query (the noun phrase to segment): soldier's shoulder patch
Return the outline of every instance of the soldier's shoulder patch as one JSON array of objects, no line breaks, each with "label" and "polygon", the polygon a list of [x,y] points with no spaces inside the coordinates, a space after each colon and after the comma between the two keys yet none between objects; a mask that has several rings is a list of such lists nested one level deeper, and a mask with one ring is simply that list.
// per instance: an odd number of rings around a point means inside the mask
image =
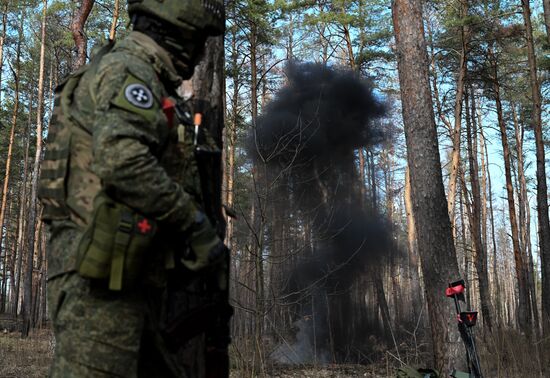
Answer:
[{"label": "soldier's shoulder patch", "polygon": [[123,109],[140,115],[150,121],[154,120],[159,110],[158,102],[149,86],[145,83],[134,76],[129,73],[118,94],[112,101],[112,104]]},{"label": "soldier's shoulder patch", "polygon": [[154,100],[153,95],[151,91],[148,87],[143,84],[139,83],[127,84],[124,89],[124,93],[126,100],[136,107],[144,109],[150,109],[153,105]]}]

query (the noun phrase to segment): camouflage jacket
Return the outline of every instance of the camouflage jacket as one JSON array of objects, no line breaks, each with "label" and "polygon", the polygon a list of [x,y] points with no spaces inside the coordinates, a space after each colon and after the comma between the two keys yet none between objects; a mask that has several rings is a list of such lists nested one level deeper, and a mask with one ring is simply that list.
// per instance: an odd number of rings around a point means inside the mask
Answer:
[{"label": "camouflage jacket", "polygon": [[[57,235],[56,228],[62,229],[68,226],[81,231],[89,223],[93,207],[93,199],[102,188],[108,190],[111,196],[141,213],[166,225],[182,230],[186,229],[194,220],[196,205],[201,203],[200,184],[191,142],[178,143],[177,122],[174,115],[174,104],[177,99],[176,90],[182,80],[177,74],[166,51],[146,35],[134,31],[126,38],[116,43],[110,51],[82,70],[76,86],[72,90],[68,114],[56,114],[61,117],[69,117],[76,126],[68,139],[68,156],[63,156],[63,146],[55,146],[55,132],[49,140],[50,154],[46,153],[44,168],[68,161],[64,178],[64,194],[60,200],[68,208],[67,217],[49,217],[46,209],[44,218],[52,224],[52,235]],[[72,248],[49,251],[49,278],[74,269],[76,251]],[[47,178],[59,180],[61,176],[43,168],[41,181],[47,183]],[[48,188],[41,195],[43,203],[48,202]],[[54,110],[53,129],[57,120]]]}]

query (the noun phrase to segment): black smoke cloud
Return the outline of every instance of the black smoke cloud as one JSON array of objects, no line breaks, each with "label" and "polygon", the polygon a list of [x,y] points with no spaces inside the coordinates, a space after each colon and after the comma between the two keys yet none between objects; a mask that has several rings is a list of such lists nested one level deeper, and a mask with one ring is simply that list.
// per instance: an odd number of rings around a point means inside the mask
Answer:
[{"label": "black smoke cloud", "polygon": [[[286,70],[288,82],[267,106],[257,122],[249,139],[248,150],[256,163],[266,164],[268,174],[263,179],[283,181],[284,195],[291,210],[311,231],[311,252],[288,273],[284,294],[292,302],[308,300],[315,302],[303,316],[312,315],[316,317],[314,332],[299,332],[303,335],[316,334],[315,344],[322,354],[330,349],[347,348],[357,329],[350,330],[348,316],[354,312],[352,300],[344,295],[328,297],[337,292],[345,292],[367,268],[392,247],[391,237],[382,216],[366,204],[371,202],[362,193],[357,167],[357,150],[362,147],[374,146],[384,140],[385,136],[379,120],[385,113],[385,105],[374,95],[371,83],[352,72],[310,63],[302,64],[290,63]],[[337,336],[332,338],[333,347],[329,348],[327,330],[330,326]],[[339,313],[335,318],[329,319],[327,313]],[[330,311],[329,307],[337,307],[339,311]]]},{"label": "black smoke cloud", "polygon": [[302,163],[314,158],[336,157],[347,154],[361,147],[380,142],[384,132],[373,126],[372,120],[383,115],[385,110],[384,105],[376,98],[368,81],[359,78],[357,74],[349,71],[334,69],[323,65],[310,63],[303,64],[291,63],[286,68],[288,84],[279,91],[275,99],[269,103],[257,123],[254,150],[254,155],[270,162],[274,160],[283,165],[297,158]]}]

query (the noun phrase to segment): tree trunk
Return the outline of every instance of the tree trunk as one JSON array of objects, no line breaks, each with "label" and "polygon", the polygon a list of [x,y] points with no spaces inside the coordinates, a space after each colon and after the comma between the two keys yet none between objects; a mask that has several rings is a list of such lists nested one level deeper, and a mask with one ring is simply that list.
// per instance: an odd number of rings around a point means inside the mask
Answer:
[{"label": "tree trunk", "polygon": [[408,260],[409,258],[408,268],[409,272],[408,276],[410,283],[410,288],[414,296],[412,300],[413,304],[413,314],[415,319],[419,316],[420,310],[418,304],[423,302],[421,292],[421,280],[420,267],[418,263],[418,255],[417,246],[416,229],[413,211],[410,177],[409,168],[407,165],[406,170],[404,196],[405,207],[407,223]]},{"label": "tree trunk", "polygon": [[[530,71],[530,82],[533,105],[532,112],[532,119],[535,136],[537,167],[536,171],[537,181],[537,209],[539,228],[539,239],[541,256],[542,286],[542,320],[544,333],[545,337],[550,337],[550,225],[547,180],[545,164],[545,156],[541,114],[541,95],[537,72],[535,51],[533,37],[530,6],[528,0],[522,0],[522,5],[527,44],[529,69]],[[547,32],[549,27],[547,15],[549,11],[545,0],[545,17]]]},{"label": "tree trunk", "polygon": [[74,60],[72,69],[75,70],[77,69],[86,63],[87,55],[87,39],[85,35],[84,27],[94,4],[95,0],[79,0],[78,7],[74,12],[70,27],[75,45],[76,59]]},{"label": "tree trunk", "polygon": [[6,0],[3,2],[2,15],[2,34],[0,37],[0,102],[1,104],[2,93],[2,89],[1,85],[2,79],[3,65],[4,47],[6,40],[7,21],[8,7],[8,1]]},{"label": "tree trunk", "polygon": [[[263,246],[263,205],[261,201],[262,194],[258,193],[259,188],[255,184],[255,190],[252,191],[252,200],[256,205],[255,217],[251,221],[253,225],[252,233],[256,233],[253,245],[252,254],[254,261],[255,283],[254,282],[255,293],[254,346],[254,362],[261,365],[263,358],[263,343],[262,339],[264,310],[263,305],[264,295],[263,297],[264,287],[263,283],[264,275],[262,250]],[[251,93],[250,91],[251,117],[252,127],[255,128],[258,115],[258,69],[257,65],[258,43],[258,32],[256,23],[252,21],[250,27],[249,45],[251,74]],[[264,175],[263,168],[256,164],[254,170],[255,180],[259,182],[263,181],[258,178]]]},{"label": "tree trunk", "polygon": [[[13,294],[15,290],[16,264],[15,262],[16,254],[18,231],[18,227],[16,227],[16,230],[11,232],[6,232],[6,253],[9,249],[9,254],[7,256],[7,265],[8,273],[10,278],[9,283],[9,289],[7,293],[6,300],[7,303],[6,310],[9,313],[13,313],[12,309],[14,301],[12,300]],[[14,213],[14,209],[16,206],[16,201],[17,200],[13,199],[10,203],[8,210],[8,214],[10,215]],[[15,197],[15,188],[11,188],[12,198],[16,198]],[[22,187],[20,184],[19,192],[21,193]],[[11,244],[7,242],[11,240]],[[19,217],[18,222],[19,224]]]},{"label": "tree trunk", "polygon": [[[461,126],[462,110],[465,82],[467,71],[467,65],[468,45],[470,37],[469,26],[460,27],[462,47],[460,54],[459,66],[454,111],[454,128],[451,132],[453,151],[452,149],[451,164],[447,202],[448,212],[453,230],[455,226],[455,204],[457,180],[460,163]],[[469,11],[468,0],[460,0],[461,5],[460,14],[463,19],[467,16]]]},{"label": "tree trunk", "polygon": [[343,24],[345,25],[342,25],[344,33],[344,38],[346,42],[346,47],[347,47],[349,63],[351,70],[356,71],[357,68],[353,51],[353,47],[350,34],[349,28],[347,24]]},{"label": "tree trunk", "polygon": [[[16,315],[19,307],[20,289],[24,250],[24,242],[26,229],[28,225],[26,221],[25,213],[27,208],[28,199],[27,190],[27,179],[25,178],[21,184],[20,197],[20,205],[18,223],[17,241],[12,259],[13,263],[12,274],[13,279],[11,292],[13,297],[10,299],[11,305],[11,312]],[[24,172],[26,177],[28,163],[28,159],[29,141],[27,141],[26,154],[25,152]]]},{"label": "tree trunk", "polygon": [[[4,244],[3,239],[4,220],[5,218],[8,193],[8,186],[10,178],[11,162],[15,132],[15,125],[13,122],[10,134],[4,178],[2,192],[2,196],[0,208],[0,260],[2,257],[2,252]],[[3,6],[2,23],[2,34],[0,37],[0,103],[1,105],[2,86],[1,88],[2,79],[4,46],[6,38],[7,21],[8,1],[5,1]],[[3,258],[3,273],[2,280],[3,278],[2,287],[2,301],[4,301],[5,291],[7,284],[5,272],[7,263],[7,253],[5,250]],[[18,90],[18,77],[16,77],[16,93]]]},{"label": "tree trunk", "polygon": [[530,326],[530,307],[526,269],[526,265],[519,244],[519,235],[513,187],[512,183],[511,162],[510,150],[506,130],[506,124],[503,117],[502,103],[500,97],[500,86],[498,78],[498,69],[496,59],[491,48],[489,51],[489,57],[492,61],[492,70],[493,90],[495,98],[497,116],[501,137],[505,170],[506,186],[512,240],[519,294],[518,322],[520,328],[526,335],[530,335],[531,331]]},{"label": "tree trunk", "polygon": [[26,244],[28,257],[27,264],[26,277],[24,289],[24,315],[22,331],[22,337],[27,337],[30,331],[32,316],[33,290],[33,272],[35,247],[35,232],[40,229],[40,219],[37,225],[37,198],[38,180],[40,164],[42,157],[43,110],[44,88],[45,54],[47,11],[47,0],[43,0],[42,28],[41,33],[41,42],[38,87],[37,112],[36,125],[36,147],[32,175],[30,199],[28,218],[28,235]]},{"label": "tree trunk", "polygon": [[543,0],[543,6],[544,12],[543,12],[545,28],[546,32],[547,42],[550,46],[550,0]]},{"label": "tree trunk", "polygon": [[519,213],[519,236],[521,249],[524,253],[525,260],[527,261],[528,269],[527,271],[533,320],[535,331],[535,335],[539,340],[540,336],[540,325],[536,291],[535,273],[531,250],[530,233],[530,209],[528,197],[527,184],[525,175],[523,147],[524,139],[524,130],[523,123],[519,122],[516,110],[516,106],[513,102],[511,105],[515,135],[515,141],[517,160],[517,193]]},{"label": "tree trunk", "polygon": [[[470,266],[471,256],[470,249],[467,242],[467,224],[464,219],[464,206],[469,215],[471,211],[468,197],[468,193],[465,184],[463,170],[459,169],[460,176],[461,190],[459,193],[459,209],[460,223],[462,226],[462,231],[460,234],[460,245],[462,246],[463,262],[463,277],[466,282],[473,283],[470,279]],[[471,294],[472,290],[468,290],[466,293],[466,303],[468,308],[471,308]]]},{"label": "tree trunk", "polygon": [[[365,201],[366,191],[365,184],[366,186],[365,177],[365,155],[366,151],[365,148],[361,148],[358,150],[359,164],[359,185],[361,197],[360,196],[361,206],[365,207]],[[350,33],[349,27],[346,23],[342,25],[348,56],[349,66],[352,71],[357,71],[359,67],[357,67],[353,50],[353,46]],[[344,8],[341,12],[345,13]]]},{"label": "tree trunk", "polygon": [[[226,138],[226,144],[225,149],[226,153],[225,164],[226,162],[225,173],[225,190],[226,188],[225,204],[232,210],[234,203],[235,160],[238,121],[240,113],[238,108],[240,105],[239,99],[240,73],[238,61],[237,34],[233,31],[231,37],[231,75],[233,83],[232,93],[230,98],[231,106],[231,115],[229,121],[229,126],[225,128]],[[234,232],[234,221],[231,217],[227,217],[227,230],[225,242],[230,249],[232,249]]]},{"label": "tree trunk", "polygon": [[[30,198],[29,185],[30,174],[28,174],[29,166],[29,155],[31,140],[31,133],[32,121],[30,116],[25,131],[25,152],[23,162],[23,177],[19,196],[20,200],[17,233],[17,239],[14,258],[18,259],[15,267],[13,276],[16,277],[15,289],[13,290],[14,296],[12,303],[14,311],[13,313],[16,314],[19,307],[20,298],[22,297],[21,290],[21,279],[26,285],[27,272],[23,270],[23,264],[27,259],[29,254],[32,249],[26,245],[26,238],[30,224],[27,215],[32,202],[32,198]],[[34,102],[34,95],[32,92],[28,104],[28,113],[32,115],[32,109]],[[23,313],[25,309],[23,301],[22,307]]]},{"label": "tree trunk", "polygon": [[[45,271],[41,271],[44,265],[42,249],[42,236],[44,229],[44,225],[41,221],[38,226],[35,230],[34,251],[36,251],[37,268],[32,273],[37,277],[33,277],[33,291],[32,302],[31,319],[30,323],[32,328],[36,328],[39,315],[40,297],[41,277],[42,273],[46,273]],[[37,218],[41,218],[42,212],[41,208]]]},{"label": "tree trunk", "polygon": [[386,339],[390,339],[389,338],[392,332],[391,327],[390,314],[388,305],[383,284],[382,271],[379,267],[373,267],[372,271],[371,273],[373,277],[377,303],[381,314],[385,332]]},{"label": "tree trunk", "polygon": [[[2,202],[0,213],[0,230],[3,230],[5,221],[5,212],[8,194],[9,194],[8,187],[10,179],[11,163],[15,133],[17,125],[19,107],[20,71],[20,66],[21,46],[23,42],[23,21],[25,18],[25,11],[23,10],[20,20],[18,42],[16,50],[16,67],[13,73],[15,81],[15,94],[12,118],[12,126],[10,134],[10,139],[8,147],[8,154],[6,162],[6,169],[4,179],[4,184]],[[0,232],[0,245],[1,241],[3,232]]]},{"label": "tree trunk", "polygon": [[493,324],[493,319],[491,299],[489,288],[489,282],[487,264],[487,254],[482,238],[481,215],[482,215],[481,192],[479,181],[479,168],[477,158],[477,129],[475,119],[476,106],[473,90],[470,90],[470,96],[466,95],[471,104],[471,112],[467,106],[466,113],[468,152],[472,197],[471,231],[475,249],[475,263],[477,274],[481,307],[484,324],[490,332]]},{"label": "tree trunk", "polygon": [[43,266],[41,272],[41,294],[42,292],[41,300],[39,318],[39,326],[42,327],[46,324],[46,319],[48,318],[47,313],[47,257],[46,250],[47,242],[46,233],[42,231],[41,246]]},{"label": "tree trunk", "polygon": [[[204,125],[212,136],[218,147],[220,152],[223,151],[224,105],[224,41],[223,36],[209,38],[206,43],[205,50],[205,55],[200,64],[196,68],[192,81],[194,98],[197,105],[196,110],[203,113]],[[222,153],[213,156],[203,164],[203,168],[208,174],[208,180],[201,180],[205,212],[216,227],[219,235],[223,241],[226,228],[222,205],[222,186],[223,180]],[[222,283],[225,288],[223,295],[223,300],[229,302],[229,287],[230,281],[228,272],[231,261],[228,255],[227,263],[226,276]],[[219,324],[217,331],[221,337],[230,337],[229,324]],[[215,366],[206,365],[208,375],[217,370]]]},{"label": "tree trunk", "polygon": [[488,200],[487,195],[487,165],[485,159],[485,143],[484,136],[482,130],[482,122],[479,108],[476,105],[476,114],[472,114],[472,117],[476,117],[477,120],[476,137],[479,137],[479,148],[478,155],[480,156],[481,170],[481,229],[482,227],[481,233],[483,245],[485,249],[487,258],[488,258],[488,247],[487,226],[488,216],[487,212],[488,208],[487,203]]},{"label": "tree trunk", "polygon": [[256,128],[256,122],[258,115],[258,93],[257,95],[258,87],[257,50],[257,27],[253,22],[250,29],[250,55],[251,77],[251,114],[252,126]]},{"label": "tree trunk", "polygon": [[421,260],[432,335],[435,366],[445,374],[450,372],[457,362],[462,369],[464,363],[462,349],[456,324],[452,321],[454,310],[452,302],[442,294],[450,281],[457,280],[459,273],[443,184],[436,128],[428,76],[428,63],[424,33],[422,11],[422,3],[418,0],[395,0],[392,5],[394,32],[396,41],[397,55],[407,150],[407,157],[410,171],[413,205]]},{"label": "tree trunk", "polygon": [[[223,148],[223,137],[224,117],[223,94],[224,84],[223,67],[224,63],[223,50],[223,39],[220,37],[208,39],[206,47],[207,54],[196,68],[192,81],[194,97],[195,101],[198,105],[197,110],[202,111],[204,115],[205,125],[213,137],[221,151]],[[212,197],[209,211],[218,225],[218,228],[221,234],[225,234],[225,223],[223,215],[221,201],[222,174],[221,153],[213,168],[213,182],[210,189]]]},{"label": "tree trunk", "polygon": [[114,41],[116,37],[116,30],[119,18],[119,11],[120,6],[119,4],[119,0],[115,0],[114,8],[113,11],[113,15],[110,32],[109,37],[110,41]]},{"label": "tree trunk", "polygon": [[[499,327],[502,323],[502,298],[505,293],[501,293],[501,287],[499,279],[498,270],[497,248],[496,243],[495,227],[493,206],[492,193],[492,184],[489,169],[484,169],[483,175],[486,177],[488,194],[489,210],[490,221],[493,258],[492,275],[493,275],[495,299],[496,303],[496,322]],[[478,122],[480,130],[480,133],[482,153],[485,158],[485,167],[489,167],[489,160],[487,146],[485,142],[485,138],[480,121],[481,117],[478,117]],[[488,245],[487,240],[486,243]]]},{"label": "tree trunk", "polygon": [[[3,239],[4,231],[4,227],[8,195],[9,195],[9,185],[11,169],[11,162],[13,150],[13,144],[14,144],[17,116],[15,115],[12,119],[12,125],[10,133],[10,137],[8,147],[6,165],[3,184],[2,199],[0,209],[0,253],[5,244]],[[5,273],[6,267],[8,264],[8,256],[7,249],[4,253],[3,262],[4,271],[3,280],[4,282],[2,292],[5,296],[7,285],[7,281]],[[18,82],[16,77],[16,99],[18,99]],[[14,108],[14,112],[17,113],[18,102],[17,100]]]}]

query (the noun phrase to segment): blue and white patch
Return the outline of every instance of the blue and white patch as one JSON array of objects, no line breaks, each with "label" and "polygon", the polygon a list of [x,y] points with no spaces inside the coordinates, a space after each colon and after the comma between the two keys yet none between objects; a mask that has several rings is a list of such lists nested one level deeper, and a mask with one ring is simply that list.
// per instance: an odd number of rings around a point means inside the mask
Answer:
[{"label": "blue and white patch", "polygon": [[137,83],[133,84],[130,84],[125,88],[124,93],[126,100],[136,107],[144,109],[150,109],[153,105],[153,95],[150,89],[142,84]]}]

